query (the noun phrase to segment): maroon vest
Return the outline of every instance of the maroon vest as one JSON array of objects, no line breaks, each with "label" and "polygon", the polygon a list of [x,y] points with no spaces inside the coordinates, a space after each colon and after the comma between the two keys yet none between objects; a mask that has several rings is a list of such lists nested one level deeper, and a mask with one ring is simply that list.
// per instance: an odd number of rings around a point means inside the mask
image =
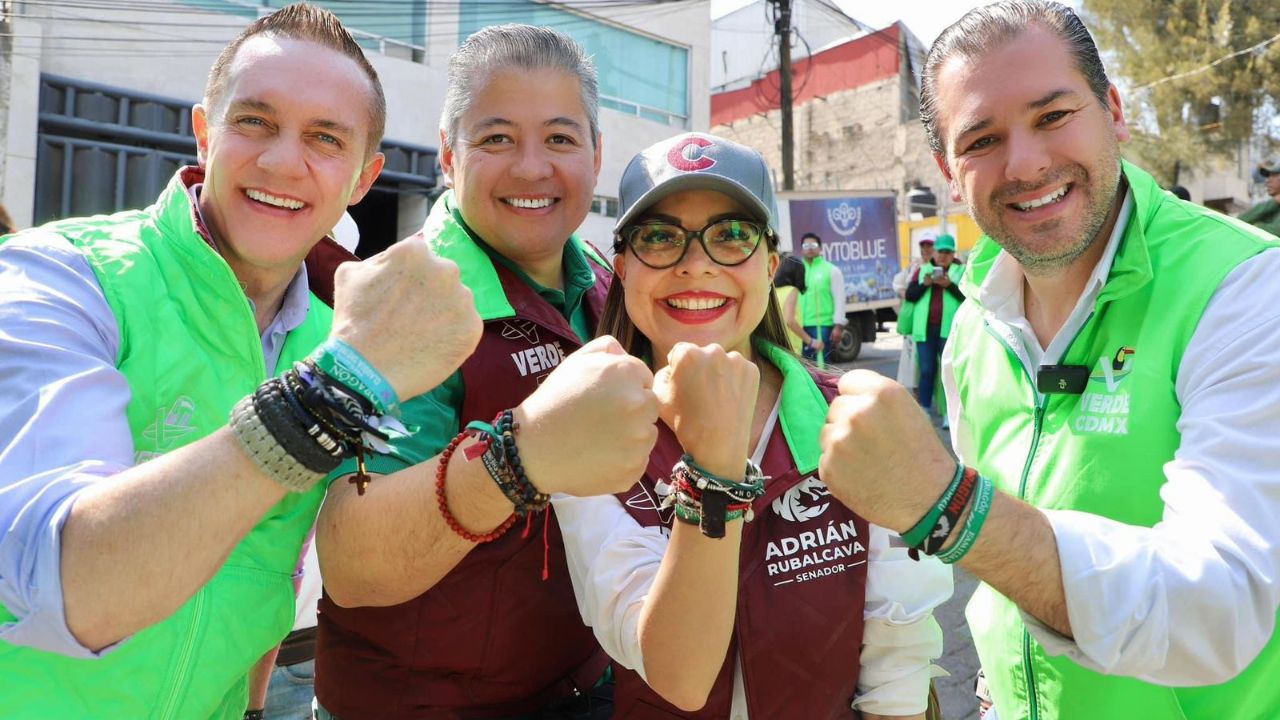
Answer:
[{"label": "maroon vest", "polygon": [[[319,607],[316,689],[321,705],[343,720],[440,719],[490,718],[537,711],[548,704],[591,687],[602,674],[608,660],[579,616],[557,522],[546,523],[549,550],[549,580],[542,581],[544,561],[544,522],[536,515],[525,538],[523,522],[496,541],[476,546],[454,569],[421,596],[394,607],[345,609],[323,597]],[[565,318],[504,266],[494,264],[516,317],[488,321],[476,352],[461,366],[465,397],[460,413],[460,427],[473,420],[491,420],[499,411],[520,404],[565,356],[582,345]],[[592,324],[598,322],[610,276],[593,263],[597,281],[584,300]]]},{"label": "maroon vest", "polygon": [[[741,652],[748,711],[753,720],[788,718],[853,720],[856,716],[850,706],[857,687],[867,573],[867,522],[833,499],[814,474],[802,478],[796,468],[779,422],[768,440],[762,468],[769,477],[765,495],[754,503],[756,518],[745,526],[741,546],[737,615],[730,649],[704,708],[688,714],[662,699],[635,672],[616,665],[615,720],[654,720],[672,718],[712,720],[730,717],[735,651]],[[669,481],[671,469],[683,452],[673,433],[663,424],[644,479],[618,498],[641,525],[672,527],[671,510],[656,511],[655,480]],[[835,378],[814,376],[828,401],[836,395]]]}]

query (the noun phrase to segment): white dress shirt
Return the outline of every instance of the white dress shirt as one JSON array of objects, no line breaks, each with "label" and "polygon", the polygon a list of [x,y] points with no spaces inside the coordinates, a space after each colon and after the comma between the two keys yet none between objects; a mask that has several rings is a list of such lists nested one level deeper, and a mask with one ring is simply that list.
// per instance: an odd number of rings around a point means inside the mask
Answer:
[{"label": "white dress shirt", "polygon": [[[1164,469],[1168,481],[1159,492],[1165,505],[1162,520],[1152,528],[1136,527],[1091,514],[1059,510],[1045,510],[1055,535],[1074,639],[1063,637],[1024,612],[1028,629],[1050,655],[1065,655],[1086,668],[1170,686],[1203,685],[1227,681],[1246,667],[1271,638],[1280,601],[1280,280],[1280,249],[1270,249],[1242,263],[1224,279],[1207,306],[1186,349],[1175,380],[1175,393],[1183,410],[1177,424],[1182,443]],[[1129,193],[1107,248],[1066,324],[1044,349],[1024,315],[1022,266],[1002,252],[977,295],[998,331],[1009,328],[1022,340],[1018,356],[1033,377],[1038,364],[1058,364],[1068,342],[1086,322],[1109,273],[1133,204]],[[973,432],[964,422],[948,345],[942,358],[953,444],[961,458],[975,458]]]},{"label": "white dress shirt", "polygon": [[[902,542],[891,543],[892,532],[870,524],[863,642],[856,710],[889,715],[906,715],[924,711],[930,678],[946,673],[930,663],[942,654],[942,632],[931,611],[950,597],[953,590],[951,569],[933,558],[911,561]],[[639,617],[669,543],[664,528],[641,526],[614,496],[576,497],[557,495],[552,499],[564,539],[569,571],[584,622],[592,627],[603,649],[617,662],[645,677],[644,665],[638,635]],[[737,658],[730,720],[748,720],[740,658]],[[778,408],[776,404],[752,458],[759,464],[777,418]]]},{"label": "white dress shirt", "polygon": [[[118,646],[94,653],[77,642],[65,623],[60,568],[62,526],[82,488],[133,466],[133,442],[125,412],[131,396],[127,380],[115,366],[121,338],[117,322],[86,259],[66,238],[49,233],[29,233],[0,244],[0,601],[19,621],[0,625],[0,640],[75,657],[95,657]],[[311,299],[304,265],[287,289],[279,312],[261,336],[267,369],[274,369],[287,334],[305,320]]]}]

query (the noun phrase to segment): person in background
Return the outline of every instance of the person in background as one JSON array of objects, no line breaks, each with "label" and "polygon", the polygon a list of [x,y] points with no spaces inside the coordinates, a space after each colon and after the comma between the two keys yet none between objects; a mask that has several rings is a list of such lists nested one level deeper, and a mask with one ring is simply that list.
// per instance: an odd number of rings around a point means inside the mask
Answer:
[{"label": "person in background", "polygon": [[1184,201],[1191,202],[1191,196],[1189,190],[1183,186],[1179,185],[1175,185],[1169,190],[1173,195],[1179,199]]},{"label": "person in background", "polygon": [[798,354],[815,341],[804,329],[798,315],[799,298],[805,291],[805,269],[801,259],[789,255],[782,258],[773,280],[775,292],[787,331],[791,349]]},{"label": "person in background", "polygon": [[906,289],[905,300],[915,304],[912,313],[911,337],[917,349],[917,363],[919,370],[917,397],[921,406],[928,412],[932,412],[935,389],[942,350],[950,334],[955,313],[965,298],[959,286],[965,267],[955,261],[955,239],[950,235],[944,234],[935,238],[933,260],[924,262]]},{"label": "person in background", "polygon": [[1264,181],[1268,198],[1249,208],[1239,215],[1237,219],[1260,228],[1274,236],[1280,236],[1280,158],[1258,165],[1257,171]]},{"label": "person in background", "polygon": [[813,340],[804,350],[804,357],[817,362],[820,368],[825,365],[825,354],[834,344],[838,344],[845,329],[846,319],[844,312],[845,301],[844,278],[839,268],[824,258],[821,238],[813,233],[805,233],[801,240],[801,254],[804,262],[806,291],[800,296],[801,320],[806,332]]},{"label": "person in background", "polygon": [[0,237],[17,231],[18,230],[9,213],[2,203],[0,206]]},{"label": "person in background", "polygon": [[916,304],[905,300],[906,289],[911,282],[917,279],[919,268],[924,262],[931,262],[934,254],[935,236],[925,236],[918,241],[919,255],[911,258],[910,263],[893,278],[893,287],[901,302],[897,314],[897,332],[902,339],[902,344],[896,380],[905,387],[914,389],[918,386],[917,350],[912,334],[912,326]]}]

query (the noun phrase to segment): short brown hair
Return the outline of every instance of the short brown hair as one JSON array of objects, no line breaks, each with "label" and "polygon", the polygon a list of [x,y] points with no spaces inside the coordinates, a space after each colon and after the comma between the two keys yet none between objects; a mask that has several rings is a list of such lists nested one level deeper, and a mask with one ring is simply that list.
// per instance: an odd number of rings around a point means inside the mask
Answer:
[{"label": "short brown hair", "polygon": [[218,104],[225,89],[229,69],[240,47],[250,39],[258,35],[311,42],[333,50],[355,61],[369,78],[372,94],[367,155],[377,151],[385,131],[386,105],[383,89],[376,71],[350,33],[332,12],[304,2],[299,2],[284,7],[251,23],[220,53],[209,73],[204,100],[210,110]]}]

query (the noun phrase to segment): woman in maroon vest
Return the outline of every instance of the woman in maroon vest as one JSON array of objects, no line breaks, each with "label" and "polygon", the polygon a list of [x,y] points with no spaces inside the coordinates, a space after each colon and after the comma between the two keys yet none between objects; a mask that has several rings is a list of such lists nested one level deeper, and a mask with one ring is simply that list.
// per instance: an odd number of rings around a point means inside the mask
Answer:
[{"label": "woman in maroon vest", "polygon": [[933,660],[942,653],[942,637],[930,611],[952,593],[950,571],[931,557],[914,563],[890,536],[834,501],[816,475],[819,435],[836,380],[805,366],[788,350],[785,329],[769,282],[777,266],[774,201],[769,170],[757,152],[717,137],[689,133],[655,145],[634,158],[623,175],[614,265],[616,274],[599,327],[653,367],[663,423],[645,477],[627,492],[611,497],[555,500],[579,608],[616,667],[615,718],[725,718],[744,719],[924,717]]}]

